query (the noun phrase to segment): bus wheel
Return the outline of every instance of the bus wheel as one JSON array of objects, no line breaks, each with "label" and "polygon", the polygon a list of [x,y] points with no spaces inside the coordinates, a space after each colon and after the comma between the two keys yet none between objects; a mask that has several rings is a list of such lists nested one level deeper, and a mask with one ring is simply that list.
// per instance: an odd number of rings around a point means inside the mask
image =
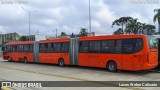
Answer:
[{"label": "bus wheel", "polygon": [[58,63],[60,65],[58,66],[64,67],[64,60],[62,59],[60,59]]},{"label": "bus wheel", "polygon": [[25,57],[23,61],[23,62],[27,64],[28,62],[27,58]]},{"label": "bus wheel", "polygon": [[6,59],[10,62],[11,62],[11,58],[9,57]]},{"label": "bus wheel", "polygon": [[117,66],[115,62],[111,61],[107,64],[107,70],[111,72],[116,72],[117,70]]}]

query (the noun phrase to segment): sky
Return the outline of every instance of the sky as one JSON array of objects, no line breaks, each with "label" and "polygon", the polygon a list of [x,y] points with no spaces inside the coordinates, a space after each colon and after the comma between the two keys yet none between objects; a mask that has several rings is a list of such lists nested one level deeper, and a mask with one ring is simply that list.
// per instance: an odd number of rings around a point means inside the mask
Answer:
[{"label": "sky", "polygon": [[[89,0],[0,0],[0,34],[10,33],[12,32],[16,32],[22,35],[26,35],[29,34],[29,15],[27,11],[22,8],[24,8],[31,12],[31,34],[37,34],[37,30],[38,32],[39,37],[51,36],[55,36],[55,30],[57,29],[59,35],[63,31],[64,32],[68,34],[75,33],[73,34],[78,34],[81,28],[85,28],[89,29]],[[111,27],[114,20],[119,18],[121,17],[130,16],[134,18],[138,18],[139,21],[144,23],[156,25],[157,27],[157,23],[153,23],[154,11],[154,9],[156,9],[160,8],[160,0],[90,0],[91,8],[91,22],[92,32],[96,32],[96,35],[107,34],[112,34],[117,28],[118,27],[113,28]]]}]

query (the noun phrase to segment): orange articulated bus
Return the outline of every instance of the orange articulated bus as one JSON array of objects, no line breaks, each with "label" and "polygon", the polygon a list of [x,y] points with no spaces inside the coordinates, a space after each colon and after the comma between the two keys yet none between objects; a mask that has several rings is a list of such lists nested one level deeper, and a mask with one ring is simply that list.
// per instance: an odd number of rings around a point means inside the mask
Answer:
[{"label": "orange articulated bus", "polygon": [[[33,54],[34,60],[29,60],[27,56],[26,55],[27,61],[27,62],[46,63],[55,64],[59,64],[60,66],[71,65],[94,67],[105,68],[110,71],[125,70],[135,71],[142,70],[146,70],[154,68],[158,65],[158,57],[157,40],[152,37],[153,36],[139,35],[110,35],[106,36],[95,36],[89,37],[69,38],[64,38],[52,40],[44,40],[33,42]],[[9,43],[8,42],[5,46],[4,55],[4,59],[9,59],[6,57],[11,57],[13,58],[9,52],[7,52]],[[20,58],[18,57],[17,56],[16,60]]]}]

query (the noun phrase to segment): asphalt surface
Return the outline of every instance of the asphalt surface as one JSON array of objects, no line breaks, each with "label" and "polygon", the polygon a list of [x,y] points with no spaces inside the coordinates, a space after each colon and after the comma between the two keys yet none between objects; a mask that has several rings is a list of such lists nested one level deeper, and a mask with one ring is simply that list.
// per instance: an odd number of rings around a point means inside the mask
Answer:
[{"label": "asphalt surface", "polygon": [[[26,64],[19,62],[11,62],[5,61],[0,58],[0,81],[160,81],[160,75],[159,71],[156,70],[144,71],[133,72],[129,71],[120,71],[115,73],[106,71],[105,69],[96,68],[82,67],[73,66],[61,67],[57,66],[59,65],[40,64],[36,64],[32,63]],[[54,87],[50,88],[52,87],[48,88],[10,88],[8,89],[19,90],[62,90],[60,89],[69,90],[98,90],[96,89],[101,90],[111,89],[115,90],[124,89],[141,89],[156,90],[159,88],[155,87],[133,87],[135,88],[127,87]],[[6,90],[9,88],[5,88]]]}]

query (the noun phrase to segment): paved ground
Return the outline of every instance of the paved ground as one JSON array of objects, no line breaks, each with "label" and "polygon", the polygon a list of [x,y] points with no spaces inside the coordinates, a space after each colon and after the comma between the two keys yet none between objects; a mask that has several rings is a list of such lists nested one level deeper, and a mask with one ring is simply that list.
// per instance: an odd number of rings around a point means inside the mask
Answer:
[{"label": "paved ground", "polygon": [[[160,73],[157,71],[147,71],[135,72],[125,71],[121,71],[117,73],[108,72],[104,69],[93,68],[81,67],[70,66],[66,67],[60,67],[57,65],[38,64],[32,64],[34,63],[27,64],[16,62],[8,62],[1,59],[0,60],[0,80],[3,81],[160,81]],[[22,90],[54,90],[52,89],[59,90],[63,89],[68,90],[76,90],[74,89],[81,90],[96,90],[98,89],[103,90],[110,89],[117,90],[117,88],[115,87],[105,87],[107,88],[101,87],[90,87],[76,88],[78,87],[72,88],[62,88],[63,87],[59,88],[19,88],[15,88],[13,89]],[[146,88],[136,87],[138,88],[119,87],[118,89],[143,89],[156,90],[158,89],[154,87]]]}]

